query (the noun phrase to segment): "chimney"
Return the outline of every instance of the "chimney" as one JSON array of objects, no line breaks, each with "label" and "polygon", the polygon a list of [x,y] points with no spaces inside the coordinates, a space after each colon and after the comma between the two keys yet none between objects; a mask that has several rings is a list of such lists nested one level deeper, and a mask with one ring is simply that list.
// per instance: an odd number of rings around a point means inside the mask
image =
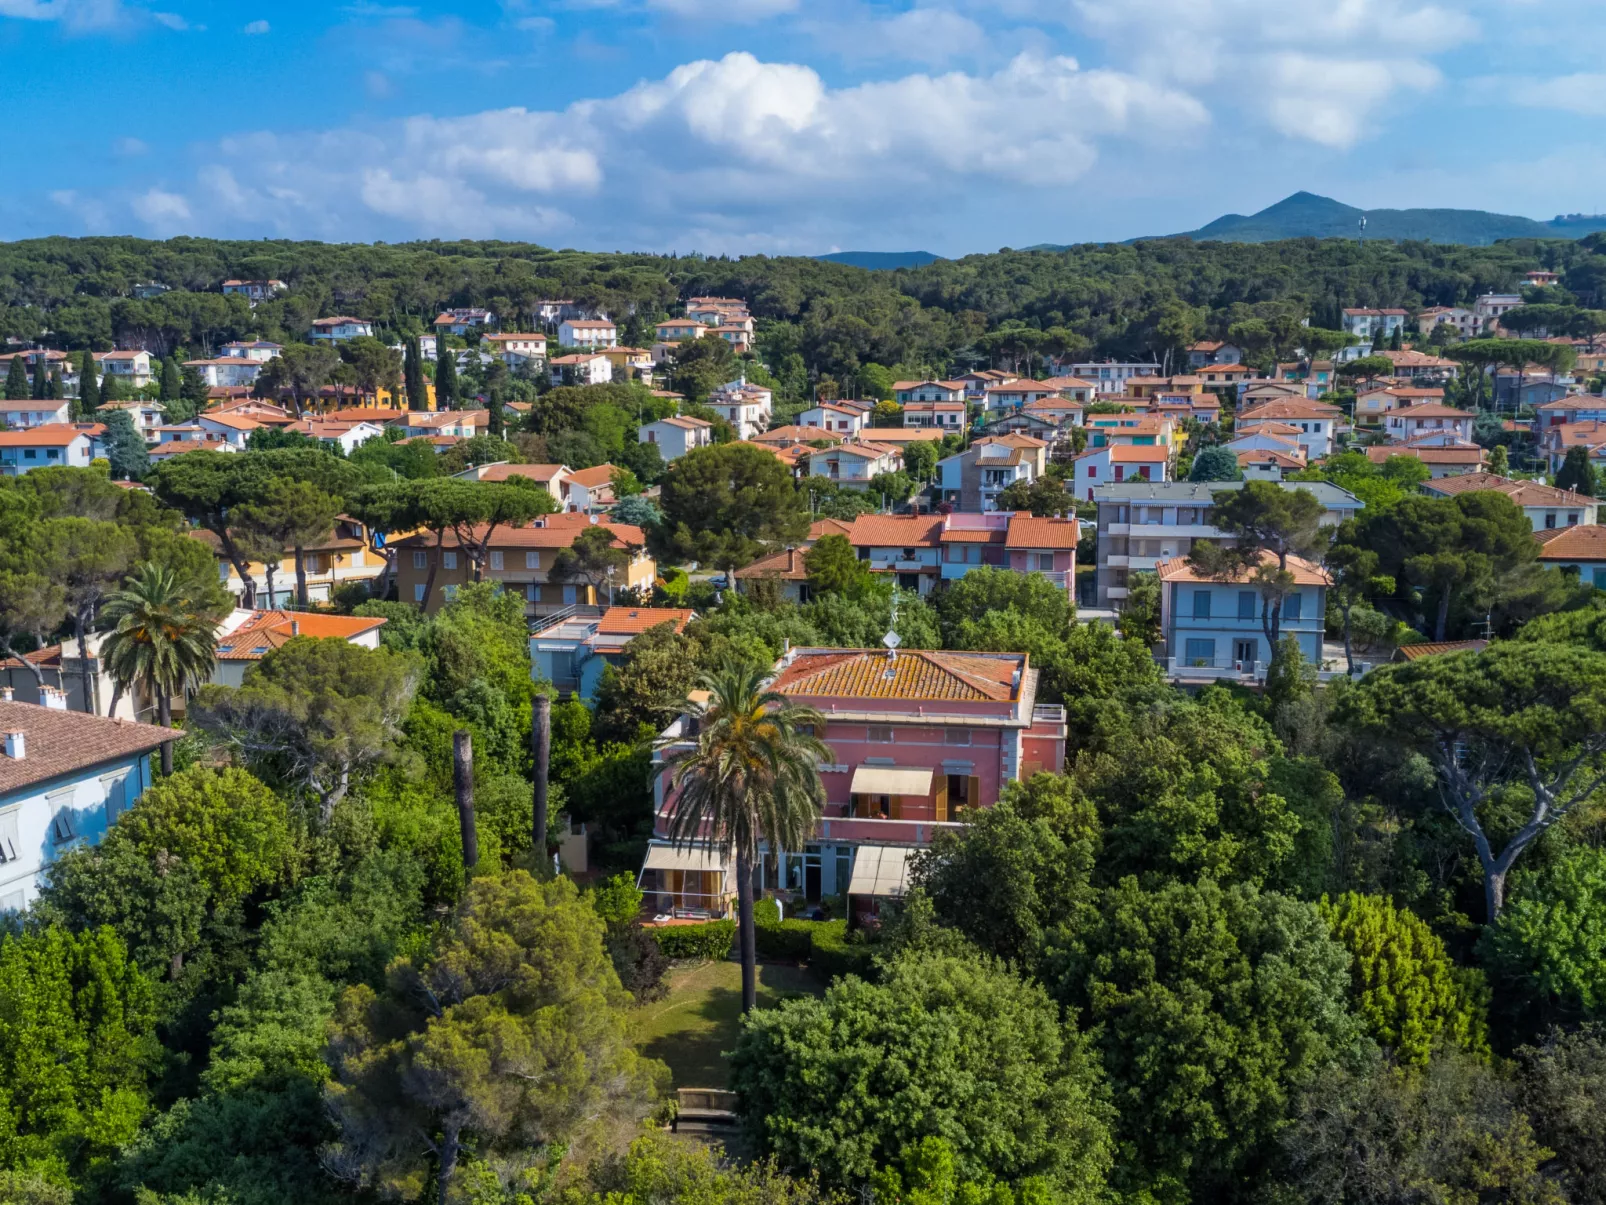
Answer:
[{"label": "chimney", "polygon": [[25,756],[25,733],[20,730],[12,730],[4,732],[4,749],[6,756],[14,760],[23,760]]},{"label": "chimney", "polygon": [[301,626],[299,620],[292,620],[291,627],[292,636],[299,636]]},{"label": "chimney", "polygon": [[43,704],[46,708],[61,711],[68,710],[66,693],[62,690],[48,686],[42,688]]}]

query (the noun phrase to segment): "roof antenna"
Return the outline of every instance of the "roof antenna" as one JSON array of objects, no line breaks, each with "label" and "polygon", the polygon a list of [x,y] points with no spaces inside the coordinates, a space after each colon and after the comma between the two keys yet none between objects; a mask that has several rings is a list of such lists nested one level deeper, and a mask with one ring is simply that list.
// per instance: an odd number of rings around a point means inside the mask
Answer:
[{"label": "roof antenna", "polygon": [[894,592],[889,631],[883,639],[882,643],[889,651],[889,659],[887,668],[883,675],[884,680],[891,682],[896,677],[896,660],[897,650],[901,644],[901,639],[895,630],[897,618],[897,596]]}]

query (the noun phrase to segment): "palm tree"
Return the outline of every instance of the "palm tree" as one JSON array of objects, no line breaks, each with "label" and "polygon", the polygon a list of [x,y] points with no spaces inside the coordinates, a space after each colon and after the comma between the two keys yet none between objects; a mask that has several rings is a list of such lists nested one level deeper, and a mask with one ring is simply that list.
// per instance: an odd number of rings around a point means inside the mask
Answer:
[{"label": "palm tree", "polygon": [[[138,684],[157,700],[160,725],[170,728],[172,694],[197,688],[209,678],[215,658],[219,616],[195,606],[186,585],[171,568],[147,561],[122,589],[108,596],[101,613],[114,626],[102,645],[101,658],[116,683],[110,711],[114,712],[120,695]],[[171,742],[162,745],[162,773],[172,773]]]},{"label": "palm tree", "polygon": [[706,702],[689,700],[686,707],[697,723],[695,745],[672,756],[668,762],[674,799],[670,838],[678,847],[706,843],[717,849],[735,849],[744,1013],[756,1005],[756,940],[754,924],[753,872],[761,841],[773,851],[798,850],[811,838],[826,800],[818,765],[831,759],[830,749],[813,734],[825,721],[815,709],[796,705],[766,686],[767,667],[750,663],[732,663],[702,674],[698,685],[709,693]]}]

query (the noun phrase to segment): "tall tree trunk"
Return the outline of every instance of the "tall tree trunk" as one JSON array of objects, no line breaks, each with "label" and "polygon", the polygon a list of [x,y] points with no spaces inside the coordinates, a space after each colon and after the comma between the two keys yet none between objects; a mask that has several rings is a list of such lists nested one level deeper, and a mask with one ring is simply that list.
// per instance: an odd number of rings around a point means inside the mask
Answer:
[{"label": "tall tree trunk", "polygon": [[421,612],[427,613],[432,597],[438,571],[443,558],[443,548],[445,529],[438,532],[434,555],[431,562],[425,585],[424,595],[419,604]]},{"label": "tall tree trunk", "polygon": [[739,944],[742,986],[742,1013],[752,1012],[756,1005],[756,933],[754,917],[753,868],[750,853],[740,848],[736,856]]},{"label": "tall tree trunk", "polygon": [[1448,615],[1450,606],[1450,593],[1449,586],[1441,586],[1440,597],[1438,602],[1435,626],[1435,634],[1434,638],[1436,642],[1443,642],[1446,636]]},{"label": "tall tree trunk", "polygon": [[304,548],[299,544],[294,547],[297,599],[298,606],[304,609],[308,606],[308,592]]},{"label": "tall tree trunk", "polygon": [[456,730],[453,737],[455,797],[459,816],[464,871],[466,876],[472,872],[478,861],[477,837],[474,808],[473,763],[472,738],[468,730]]},{"label": "tall tree trunk", "polygon": [[1486,923],[1492,926],[1498,919],[1503,909],[1506,881],[1506,872],[1485,868]]},{"label": "tall tree trunk", "polygon": [[268,600],[267,609],[272,610],[276,604],[276,594],[275,585],[276,561],[264,561],[266,585]]},{"label": "tall tree trunk", "polygon": [[449,1205],[451,1182],[459,1156],[460,1144],[460,1128],[455,1125],[449,1125],[444,1129],[440,1152],[440,1163],[438,1179],[438,1205]]},{"label": "tall tree trunk", "polygon": [[534,697],[532,714],[533,806],[532,843],[538,876],[544,878],[551,863],[548,851],[548,783],[550,764],[551,703],[550,696],[543,693]]},{"label": "tall tree trunk", "polygon": [[75,615],[75,635],[81,663],[80,674],[83,693],[83,709],[86,714],[98,714],[94,688],[94,675],[91,670],[87,644],[88,612],[84,611]]},{"label": "tall tree trunk", "polygon": [[[158,714],[160,727],[172,729],[171,695],[165,690],[158,693]],[[161,772],[165,775],[171,775],[173,771],[173,741],[169,740],[160,745],[160,756]]]},{"label": "tall tree trunk", "polygon": [[[113,695],[106,714],[110,718],[115,718],[117,708],[123,693],[123,687],[121,682],[115,682]],[[137,707],[136,709],[136,720],[137,718]]]},{"label": "tall tree trunk", "polygon": [[1343,623],[1343,638],[1348,674],[1353,677],[1355,670],[1352,647],[1351,630],[1351,613],[1353,604],[1341,604]]},{"label": "tall tree trunk", "polygon": [[226,524],[220,524],[217,528],[213,528],[213,534],[218,537],[220,548],[231,564],[242,583],[241,606],[248,610],[254,608],[256,591],[254,579],[249,570],[249,563],[242,556],[227,530]]}]

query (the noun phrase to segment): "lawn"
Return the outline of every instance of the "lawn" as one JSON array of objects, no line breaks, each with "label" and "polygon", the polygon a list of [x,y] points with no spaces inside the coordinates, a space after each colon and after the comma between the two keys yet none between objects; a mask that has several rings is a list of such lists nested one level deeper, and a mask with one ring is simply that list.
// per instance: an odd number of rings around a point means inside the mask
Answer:
[{"label": "lawn", "polygon": [[[674,968],[666,976],[671,991],[665,999],[641,1008],[635,1015],[636,1042],[642,1053],[667,1063],[672,1073],[673,1087],[728,1087],[728,1065],[723,1055],[736,1045],[741,998],[741,966],[735,961],[721,961]],[[801,967],[759,964],[758,1008],[768,1008],[793,995],[822,995],[822,987],[810,971]]]}]

